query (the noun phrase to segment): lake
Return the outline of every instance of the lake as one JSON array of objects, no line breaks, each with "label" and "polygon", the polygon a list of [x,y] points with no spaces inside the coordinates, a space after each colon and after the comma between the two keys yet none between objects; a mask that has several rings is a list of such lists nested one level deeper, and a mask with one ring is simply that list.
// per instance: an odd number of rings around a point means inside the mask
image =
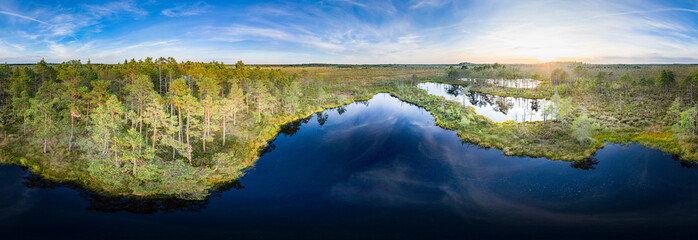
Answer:
[{"label": "lake", "polygon": [[417,84],[420,89],[426,90],[428,94],[444,97],[448,100],[459,102],[464,105],[473,107],[476,113],[486,117],[495,122],[513,121],[520,122],[524,119],[524,112],[526,121],[542,121],[546,118],[542,117],[542,113],[547,106],[551,104],[549,100],[543,99],[532,99],[513,97],[504,97],[476,92],[464,91],[466,88],[460,85],[456,85],[428,82]]},{"label": "lake", "polygon": [[665,153],[637,145],[608,145],[587,161],[573,163],[539,158],[504,156],[501,151],[462,143],[456,133],[436,126],[433,117],[423,109],[382,93],[368,100],[325,111],[307,119],[286,125],[257,163],[241,180],[213,191],[211,197],[203,201],[126,199],[104,197],[72,185],[45,181],[18,167],[0,166],[0,229],[3,239],[130,239],[190,238],[273,239],[426,239],[506,238],[651,239],[695,238],[698,225],[698,171],[694,163],[680,161]]}]

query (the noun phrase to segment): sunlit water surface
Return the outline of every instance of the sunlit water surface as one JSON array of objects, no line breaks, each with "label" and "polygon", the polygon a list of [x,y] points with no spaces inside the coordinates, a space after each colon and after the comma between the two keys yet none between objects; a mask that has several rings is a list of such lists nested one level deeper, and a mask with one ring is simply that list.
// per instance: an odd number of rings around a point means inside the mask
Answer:
[{"label": "sunlit water surface", "polygon": [[543,82],[542,81],[533,79],[484,79],[464,78],[459,79],[464,82],[475,83],[484,83],[500,87],[510,88],[531,89],[536,87]]},{"label": "sunlit water surface", "polygon": [[532,99],[513,97],[506,97],[469,91],[464,86],[429,82],[418,84],[418,88],[426,90],[428,94],[444,97],[448,100],[459,102],[466,106],[472,106],[477,114],[485,116],[495,122],[513,121],[522,122],[524,118],[528,121],[542,121],[546,119],[542,114],[544,110],[551,102],[545,99]]},{"label": "sunlit water surface", "polygon": [[695,229],[698,225],[698,172],[693,164],[673,159],[670,155],[634,144],[629,146],[609,145],[587,161],[576,163],[525,157],[504,157],[500,150],[482,148],[462,143],[455,132],[437,127],[432,116],[426,111],[385,94],[379,94],[369,101],[347,105],[286,126],[253,168],[238,182],[214,191],[212,197],[204,201],[163,200],[157,201],[108,198],[71,186],[44,181],[17,167],[0,165],[0,230],[2,239],[139,239],[186,238],[195,239],[437,239],[497,238],[663,239],[696,237]]}]

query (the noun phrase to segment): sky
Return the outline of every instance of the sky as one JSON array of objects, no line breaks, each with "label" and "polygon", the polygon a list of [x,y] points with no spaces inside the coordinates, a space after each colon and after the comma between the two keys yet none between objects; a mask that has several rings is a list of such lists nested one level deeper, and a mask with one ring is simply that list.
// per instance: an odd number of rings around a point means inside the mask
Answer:
[{"label": "sky", "polygon": [[0,62],[17,63],[32,63],[43,59],[55,63],[76,59],[98,63],[118,63],[125,59],[153,57],[173,57],[178,60],[233,62],[240,60],[252,64],[332,63],[345,64],[454,64],[462,62],[487,63],[533,63],[555,61],[580,61],[590,63],[698,63],[698,1],[589,0],[571,1],[546,1],[504,0],[482,1],[431,0],[379,1],[349,0],[299,1],[144,1],[123,0],[107,1],[80,1],[0,0]]}]

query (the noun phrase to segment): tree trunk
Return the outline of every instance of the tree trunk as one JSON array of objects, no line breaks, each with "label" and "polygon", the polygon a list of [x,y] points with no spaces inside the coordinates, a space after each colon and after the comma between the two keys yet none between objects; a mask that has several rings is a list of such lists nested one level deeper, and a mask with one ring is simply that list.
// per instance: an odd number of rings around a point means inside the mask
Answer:
[{"label": "tree trunk", "polygon": [[143,120],[142,122],[143,116],[143,109],[142,111],[143,101],[141,100],[139,100],[139,134],[143,135]]},{"label": "tree trunk", "polygon": [[154,119],[153,124],[153,129],[152,142],[152,146],[154,149],[156,144],[157,128],[157,120]]},{"label": "tree trunk", "polygon": [[[137,159],[138,158],[133,157],[132,160],[132,172],[135,176],[136,173]],[[135,153],[136,148],[134,147],[132,147],[132,156],[133,154],[134,153]]]},{"label": "tree trunk", "polygon": [[[174,121],[172,120],[173,116],[174,106],[170,105],[170,116],[171,130],[174,126]],[[176,150],[174,144],[172,147],[172,159],[175,160],[175,158]],[[176,136],[174,132],[173,133],[173,139],[172,141],[174,142]]]},{"label": "tree trunk", "polygon": [[186,136],[187,148],[187,152],[188,156],[189,164],[191,164],[192,157],[191,155],[192,151],[190,143],[190,136],[189,132],[190,128],[190,113],[188,110],[186,116],[187,117],[186,126]]},{"label": "tree trunk", "polygon": [[90,112],[91,104],[88,104],[86,114],[86,121],[85,130],[85,134],[87,134],[89,125],[90,117]]},{"label": "tree trunk", "polygon": [[[693,121],[693,137],[692,135],[691,139],[696,139],[696,127],[698,127],[698,112],[697,111]],[[696,108],[698,111],[698,104],[697,103]]]},{"label": "tree trunk", "polygon": [[179,106],[177,106],[178,116],[178,137],[180,142],[182,142],[182,120],[181,107]]},{"label": "tree trunk", "polygon": [[163,91],[162,88],[162,76],[161,67],[159,64],[158,68],[159,74],[159,91],[161,95]]},{"label": "tree trunk", "polygon": [[74,133],[74,117],[71,111],[71,133],[69,141],[69,151],[72,151],[72,144]]},{"label": "tree trunk", "polygon": [[526,134],[526,112],[524,109],[523,120],[523,132],[525,136]]},{"label": "tree trunk", "polygon": [[203,131],[203,136],[202,141],[203,151],[205,154],[206,150],[206,139],[207,133],[206,129],[201,130]]},{"label": "tree trunk", "polygon": [[223,119],[223,125],[222,123],[223,131],[223,139],[222,146],[225,146],[226,140],[226,134],[227,136],[226,132],[227,114],[224,114]]}]

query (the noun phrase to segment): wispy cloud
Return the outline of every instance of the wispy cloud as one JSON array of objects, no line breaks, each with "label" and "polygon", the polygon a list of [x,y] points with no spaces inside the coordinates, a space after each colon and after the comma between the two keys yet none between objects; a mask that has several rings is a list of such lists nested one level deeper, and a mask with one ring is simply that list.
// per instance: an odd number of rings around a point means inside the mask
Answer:
[{"label": "wispy cloud", "polygon": [[188,59],[225,59],[232,58],[261,63],[329,62],[338,63],[455,63],[464,61],[479,62],[536,62],[542,59],[635,63],[662,62],[693,62],[698,52],[698,6],[677,2],[648,0],[640,3],[623,0],[556,1],[546,0],[525,2],[512,0],[492,1],[415,0],[403,1],[329,0],[315,2],[271,1],[217,3],[215,8],[202,1],[192,3],[175,0],[165,3],[125,0],[89,4],[68,2],[55,6],[35,0],[15,4],[10,0],[7,4],[0,6],[0,23],[2,45],[0,61],[23,56],[28,59],[38,56],[62,60],[78,57],[99,57],[101,62],[114,62],[138,56],[175,55]]},{"label": "wispy cloud", "polygon": [[362,3],[356,1],[348,0],[336,0],[337,2],[348,3],[346,4],[357,6],[357,7],[368,8],[370,7],[370,5]]},{"label": "wispy cloud", "polygon": [[417,1],[412,1],[412,5],[409,7],[414,9],[416,8],[429,7],[437,7],[442,6],[451,1],[448,0],[415,0]]},{"label": "wispy cloud", "polygon": [[45,22],[34,18],[23,15],[17,13],[6,11],[0,11],[0,14],[3,14],[16,17],[23,19],[24,19],[36,22],[43,24],[49,24]]},{"label": "wispy cloud", "polygon": [[137,17],[142,17],[146,16],[150,13],[137,5],[137,3],[132,0],[125,0],[123,1],[119,1],[111,2],[101,5],[97,5],[85,4],[83,7],[87,10],[87,14],[91,15],[95,18],[100,18],[113,16],[119,14],[127,13]]},{"label": "wispy cloud", "polygon": [[165,9],[161,11],[162,14],[169,17],[195,16],[200,15],[206,13],[209,7],[205,2],[195,2],[197,3],[189,4],[177,5],[176,7]]},{"label": "wispy cloud", "polygon": [[[694,39],[679,39],[671,36],[681,35],[685,36],[696,35],[694,26],[690,26],[676,18],[640,10],[626,10],[630,6],[614,4],[604,4],[600,7],[595,4],[569,4],[557,3],[556,10],[545,13],[540,12],[534,16],[529,13],[538,12],[535,8],[544,6],[518,4],[513,4],[510,8],[493,15],[492,23],[481,24],[477,37],[468,38],[467,44],[481,47],[469,53],[475,55],[492,57],[487,60],[514,58],[529,58],[531,62],[544,59],[594,61],[615,55],[634,57],[636,62],[645,63],[651,56],[652,60],[659,53],[668,58],[673,57],[678,59],[697,54],[698,50],[691,50],[690,46],[695,46],[698,42]],[[632,7],[649,8],[657,7],[637,5]],[[591,18],[587,17],[592,11],[596,17]],[[614,14],[632,12],[634,14]]]}]

